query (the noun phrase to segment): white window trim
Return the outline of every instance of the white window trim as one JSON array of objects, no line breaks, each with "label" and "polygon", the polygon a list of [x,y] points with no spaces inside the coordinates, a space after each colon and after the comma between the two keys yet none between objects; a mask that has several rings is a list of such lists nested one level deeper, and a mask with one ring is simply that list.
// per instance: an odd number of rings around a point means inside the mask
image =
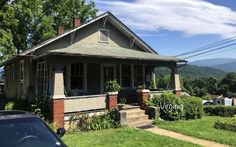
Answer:
[{"label": "white window trim", "polygon": [[[109,44],[110,40],[110,30],[102,28],[100,28],[99,31],[98,35],[99,34],[98,38],[99,36],[98,41],[100,43],[105,43]],[[108,36],[106,37],[108,37],[108,41],[107,42],[105,41],[100,40],[101,35],[101,31],[107,31],[108,32]]]},{"label": "white window trim", "polygon": [[81,62],[75,62],[77,63],[72,63],[67,66],[68,72],[67,70],[68,85],[67,85],[69,90],[73,90],[71,88],[71,65],[74,64],[78,64],[82,63],[83,65],[83,89],[78,89],[80,90],[84,90],[82,91],[87,92],[87,63]]},{"label": "white window trim", "polygon": [[104,73],[103,68],[106,67],[113,67],[113,71],[114,79],[116,79],[116,64],[101,64],[100,68],[101,74],[101,93],[104,93],[104,84],[105,86],[104,79]]},{"label": "white window trim", "polygon": [[[133,67],[132,69],[133,65],[134,64],[120,64],[120,82],[121,90],[133,89],[134,82],[132,76],[133,78]],[[131,81],[130,80],[131,84],[130,82],[131,86],[129,87],[123,87],[122,84],[122,65],[130,65],[131,72],[130,75],[130,79]]]}]

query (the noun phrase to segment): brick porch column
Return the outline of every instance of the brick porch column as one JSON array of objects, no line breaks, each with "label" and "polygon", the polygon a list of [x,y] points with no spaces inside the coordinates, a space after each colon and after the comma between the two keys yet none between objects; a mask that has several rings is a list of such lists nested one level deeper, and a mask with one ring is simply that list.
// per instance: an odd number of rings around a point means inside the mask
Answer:
[{"label": "brick porch column", "polygon": [[180,83],[179,74],[177,74],[177,70],[176,67],[172,69],[170,70],[172,70],[171,75],[171,81],[172,89],[173,89],[175,94],[178,96],[182,95],[181,94],[181,90]]},{"label": "brick porch column", "polygon": [[150,98],[150,90],[146,89],[138,89],[137,91],[138,97],[138,101],[139,107],[140,105],[142,109],[145,109],[146,107],[146,103]]},{"label": "brick porch column", "polygon": [[107,95],[107,106],[109,110],[112,110],[117,108],[117,100],[118,92],[108,92]]},{"label": "brick porch column", "polygon": [[51,98],[51,109],[52,121],[57,124],[55,125],[59,128],[64,127],[64,97],[65,99],[64,90],[64,84],[63,71],[59,70],[55,70],[53,73],[53,88]]}]

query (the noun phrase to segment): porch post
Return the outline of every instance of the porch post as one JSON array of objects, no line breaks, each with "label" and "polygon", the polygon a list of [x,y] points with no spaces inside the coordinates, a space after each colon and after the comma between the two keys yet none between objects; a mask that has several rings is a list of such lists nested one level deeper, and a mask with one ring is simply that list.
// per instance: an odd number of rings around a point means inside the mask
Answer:
[{"label": "porch post", "polygon": [[51,103],[51,109],[52,121],[57,124],[55,125],[59,128],[64,127],[64,97],[65,99],[64,90],[64,84],[63,71],[61,66],[55,66],[54,68],[53,75],[52,84],[53,90],[52,88]]},{"label": "porch post", "polygon": [[181,90],[180,83],[179,74],[177,72],[177,68],[175,67],[171,69],[171,81],[172,89],[173,89],[175,94],[178,96],[182,95],[181,94]]}]

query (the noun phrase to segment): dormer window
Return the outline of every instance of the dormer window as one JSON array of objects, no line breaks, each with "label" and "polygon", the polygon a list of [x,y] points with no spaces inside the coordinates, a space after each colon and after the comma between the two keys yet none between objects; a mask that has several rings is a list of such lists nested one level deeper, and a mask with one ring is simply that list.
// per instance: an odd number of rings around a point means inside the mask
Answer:
[{"label": "dormer window", "polygon": [[104,43],[109,43],[109,30],[105,29],[100,29],[99,34],[99,42]]}]

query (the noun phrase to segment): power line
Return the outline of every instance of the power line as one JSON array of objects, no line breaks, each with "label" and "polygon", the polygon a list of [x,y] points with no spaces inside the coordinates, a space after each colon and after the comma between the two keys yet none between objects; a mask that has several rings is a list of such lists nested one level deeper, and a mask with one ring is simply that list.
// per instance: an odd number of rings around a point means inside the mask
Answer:
[{"label": "power line", "polygon": [[177,55],[174,57],[184,56],[190,54],[191,54],[202,51],[213,48],[214,47],[220,46],[228,43],[236,41],[236,36],[234,36],[214,43],[207,45],[191,51]]},{"label": "power line", "polygon": [[226,48],[231,46],[236,45],[236,43],[232,43],[232,44],[220,47],[213,49],[203,52],[192,55],[184,58],[185,59],[187,59],[197,56],[211,52],[215,51]]}]

